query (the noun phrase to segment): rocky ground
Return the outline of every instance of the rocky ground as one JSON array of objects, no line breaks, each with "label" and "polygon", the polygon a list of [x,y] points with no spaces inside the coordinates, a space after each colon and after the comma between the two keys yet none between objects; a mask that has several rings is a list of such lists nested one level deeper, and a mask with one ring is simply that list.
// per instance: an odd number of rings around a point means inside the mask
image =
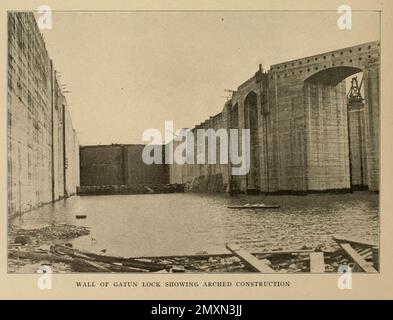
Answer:
[{"label": "rocky ground", "polygon": [[20,229],[10,226],[9,231],[8,262],[8,271],[12,273],[37,273],[41,265],[50,265],[54,273],[56,272],[63,273],[73,271],[69,264],[59,261],[57,262],[46,259],[39,260],[34,258],[34,254],[29,257],[31,258],[22,258],[23,253],[35,253],[44,255],[49,253],[51,245],[57,242],[63,243],[68,239],[76,238],[90,233],[89,229],[85,227],[76,226],[65,224],[54,224],[38,229]]},{"label": "rocky ground", "polygon": [[[8,257],[8,271],[12,273],[36,273],[43,264],[51,266],[53,273],[88,272],[160,272],[164,273],[181,272],[201,273],[246,272],[250,271],[238,257],[229,254],[213,255],[202,253],[191,256],[140,258],[133,258],[113,257],[74,249],[67,240],[90,234],[90,228],[65,224],[53,224],[46,227],[30,230],[10,228]],[[325,272],[337,272],[340,265],[347,265],[354,267],[343,250],[336,248],[310,248],[304,247],[298,250],[287,252],[280,250],[267,252],[253,253],[256,257],[262,260],[278,273],[295,273],[310,272],[310,252],[323,250],[325,262]]]}]

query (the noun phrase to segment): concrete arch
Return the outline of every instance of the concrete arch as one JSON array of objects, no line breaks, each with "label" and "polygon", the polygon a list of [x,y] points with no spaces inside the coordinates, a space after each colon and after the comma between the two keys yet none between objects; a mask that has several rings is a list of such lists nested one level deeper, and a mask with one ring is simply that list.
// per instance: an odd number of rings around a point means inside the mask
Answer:
[{"label": "concrete arch", "polygon": [[238,103],[234,103],[236,104],[232,105],[230,112],[230,128],[235,129],[239,129],[239,105]]},{"label": "concrete arch", "polygon": [[[306,123],[308,135],[307,146],[308,153],[307,158],[308,174],[307,181],[309,189],[324,189],[332,185],[336,188],[349,189],[356,185],[368,186],[370,190],[378,190],[379,178],[379,170],[376,161],[379,157],[379,138],[375,133],[379,125],[374,119],[379,117],[379,83],[375,76],[376,73],[379,77],[379,64],[371,68],[368,60],[365,64],[351,65],[343,65],[327,68],[308,76],[303,82],[303,86],[305,106],[307,116]],[[349,110],[348,105],[345,79],[359,72],[363,72],[364,87],[364,104],[360,103],[356,109]],[[374,74],[374,77],[369,77],[370,72]],[[375,89],[370,92],[369,88]]]},{"label": "concrete arch", "polygon": [[335,86],[350,76],[363,71],[364,70],[358,67],[348,66],[339,66],[335,67],[332,67],[324,69],[313,74],[304,80],[306,82],[313,83],[317,84],[317,83],[325,85]]},{"label": "concrete arch", "polygon": [[[380,98],[380,42],[374,41],[279,63],[271,66],[267,72],[258,72],[238,86],[225,106],[222,114],[228,128],[240,127],[239,129],[253,129],[250,154],[251,172],[243,176],[236,176],[235,183],[240,192],[255,189],[262,192],[302,192],[344,189],[349,189],[351,185],[348,161],[348,119],[346,89],[343,79],[363,71],[365,135],[367,158],[367,185],[371,191],[379,191],[379,126]],[[212,126],[211,122],[204,122],[202,126]],[[197,172],[200,176],[207,173]],[[227,178],[231,178],[230,170]]]},{"label": "concrete arch", "polygon": [[230,100],[228,101],[224,104],[224,106],[222,112],[231,112],[232,106],[232,101]]},{"label": "concrete arch", "polygon": [[[244,98],[244,105],[250,104],[254,104],[254,102],[256,106],[257,102],[257,93],[254,91],[252,90],[246,94]],[[255,99],[255,103],[254,101]]]}]

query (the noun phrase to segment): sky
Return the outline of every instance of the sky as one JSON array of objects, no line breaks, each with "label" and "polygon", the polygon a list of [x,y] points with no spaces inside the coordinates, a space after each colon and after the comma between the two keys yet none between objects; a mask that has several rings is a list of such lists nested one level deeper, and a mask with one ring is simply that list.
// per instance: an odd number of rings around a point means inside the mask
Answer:
[{"label": "sky", "polygon": [[47,48],[56,70],[60,72],[60,82],[67,86],[67,99],[73,122],[81,145],[121,143],[142,143],[142,132],[149,128],[158,128],[164,136],[164,120],[173,120],[176,128],[191,128],[213,115],[221,112],[226,99],[225,89],[235,90],[239,85],[254,75],[261,63],[266,71],[270,65],[379,39],[379,12],[353,12],[352,30],[340,30],[337,26],[338,13],[334,12],[93,12],[54,12],[52,19],[52,29],[43,31]]}]

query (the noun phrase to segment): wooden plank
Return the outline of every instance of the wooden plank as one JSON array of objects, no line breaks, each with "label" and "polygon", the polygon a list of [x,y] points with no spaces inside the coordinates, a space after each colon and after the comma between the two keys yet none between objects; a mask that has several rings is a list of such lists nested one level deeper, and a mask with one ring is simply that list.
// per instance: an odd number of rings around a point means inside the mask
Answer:
[{"label": "wooden plank", "polygon": [[144,188],[145,186],[146,190],[150,192],[150,193],[154,193],[154,190],[151,188],[145,185]]},{"label": "wooden plank", "polygon": [[310,254],[310,269],[311,273],[324,273],[325,271],[325,267],[324,256],[323,252],[313,252],[311,253]]},{"label": "wooden plank", "polygon": [[227,249],[230,251],[242,260],[244,264],[250,268],[252,270],[257,272],[268,273],[275,273],[275,271],[266,264],[252,255],[248,252],[240,247],[239,245],[235,244],[226,244]]},{"label": "wooden plank", "polygon": [[[235,256],[233,253],[214,253],[210,254],[206,253],[201,254],[181,255],[175,255],[153,256],[137,256],[126,258],[127,259],[165,259],[182,258],[201,259],[205,259],[219,257],[223,258]],[[261,256],[266,257],[274,255],[303,254],[309,254],[315,250],[309,249],[304,250],[275,250],[271,251],[251,252],[252,255],[257,255]],[[246,241],[243,243],[256,243],[261,241]]]},{"label": "wooden plank", "polygon": [[[156,263],[140,261],[119,257],[108,256],[75,249],[56,244],[52,246],[53,252],[58,253],[62,252],[72,257],[77,257],[92,261],[93,260],[98,262],[110,264],[116,263],[121,263],[124,268],[123,269],[129,268],[130,269],[136,269],[154,271],[165,269],[166,265]],[[119,266],[115,267],[115,268],[119,269]]]},{"label": "wooden plank", "polygon": [[[143,261],[139,261],[138,259],[148,259],[155,260],[180,258],[197,259],[206,259],[219,257],[223,258],[234,257],[233,253],[198,254],[188,255],[174,255],[154,256],[150,256],[120,257],[106,255],[74,249],[63,245],[55,244],[51,248],[56,254],[60,254],[74,256],[76,252],[91,259],[109,263],[119,262],[126,266],[129,262],[131,266],[146,268]],[[278,250],[272,251],[252,252],[251,254],[255,256],[259,256],[260,259],[264,258],[268,258],[272,256],[287,255],[308,255],[314,250],[308,249],[304,250]],[[164,269],[166,265],[162,264],[163,263],[146,262],[146,265],[154,266],[154,269],[159,270]]]},{"label": "wooden plank", "polygon": [[72,267],[75,271],[84,272],[110,272],[110,270],[104,266],[98,263],[91,261],[83,259],[78,258],[74,258],[70,263]]},{"label": "wooden plank", "polygon": [[372,249],[372,253],[373,265],[378,271],[379,269],[379,248],[377,247],[373,247]]},{"label": "wooden plank", "polygon": [[229,206],[226,208],[233,209],[273,209],[280,208],[280,206],[278,205],[246,205],[242,206],[237,205],[233,206]]},{"label": "wooden plank", "polygon": [[372,254],[372,248],[367,248],[363,250],[356,250],[359,254],[360,255],[365,258],[370,255]]},{"label": "wooden plank", "polygon": [[334,236],[333,239],[338,243],[348,243],[352,245],[360,245],[372,247],[378,246],[378,244],[372,241],[360,239],[352,238],[348,238],[340,236]]},{"label": "wooden plank", "polygon": [[353,249],[349,243],[340,243],[340,245],[347,253],[352,261],[356,263],[362,270],[363,271],[370,273],[375,273],[378,271],[372,267],[368,262]]}]

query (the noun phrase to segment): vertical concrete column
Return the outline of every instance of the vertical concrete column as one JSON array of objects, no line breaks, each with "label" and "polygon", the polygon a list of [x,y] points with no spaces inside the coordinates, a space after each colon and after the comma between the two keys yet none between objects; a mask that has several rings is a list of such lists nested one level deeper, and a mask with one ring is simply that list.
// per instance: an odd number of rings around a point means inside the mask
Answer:
[{"label": "vertical concrete column", "polygon": [[195,153],[196,172],[196,177],[200,177],[202,174],[202,165],[198,163],[198,134],[198,129],[201,128],[201,125],[197,125],[194,130],[194,146],[195,150],[194,155]]},{"label": "vertical concrete column", "polygon": [[280,159],[279,154],[279,134],[278,127],[279,101],[278,76],[277,74],[273,74],[273,78],[269,80],[269,90],[270,112],[269,116],[270,120],[270,133],[268,137],[267,136],[268,142],[268,173],[269,187],[268,185],[269,192],[280,191],[279,178]]},{"label": "vertical concrete column", "polygon": [[257,131],[258,133],[257,137],[258,141],[258,155],[259,168],[258,166],[259,183],[258,187],[261,192],[267,192],[266,179],[266,160],[265,156],[266,152],[265,147],[266,146],[265,139],[265,131],[266,131],[263,112],[262,107],[262,97],[263,93],[262,82],[261,80],[260,86],[260,90],[257,95],[257,121],[258,127]]},{"label": "vertical concrete column", "polygon": [[250,165],[250,170],[247,176],[247,190],[259,190],[260,171],[259,160],[260,155],[259,148],[259,143],[258,110],[258,96],[256,92],[252,91],[247,96],[244,103],[245,117],[245,127],[250,130],[250,157],[249,161]]},{"label": "vertical concrete column", "polygon": [[327,85],[319,83],[305,83],[307,128],[307,181],[309,190],[347,189],[350,187],[349,174],[349,159],[346,98],[345,86],[343,82],[336,86]]},{"label": "vertical concrete column", "polygon": [[380,89],[380,70],[379,61],[375,60],[367,65],[364,71],[365,108],[366,128],[366,140],[367,162],[367,177],[369,189],[371,191],[379,191],[379,158],[380,148],[379,144],[380,134],[379,128],[380,120],[380,99],[379,95]]},{"label": "vertical concrete column", "polygon": [[355,102],[348,105],[348,129],[349,133],[350,153],[351,182],[351,187],[359,187],[367,185],[366,144],[365,138],[365,120],[364,103],[360,102]]},{"label": "vertical concrete column", "polygon": [[[238,103],[232,102],[231,106],[227,108],[227,118],[228,116],[227,122],[228,130],[232,129],[236,130],[237,134],[237,150],[233,150],[237,153],[241,152],[241,147],[239,144],[240,139],[239,118],[239,110]],[[229,163],[228,170],[228,178],[230,183],[232,183],[231,187],[233,191],[240,191],[240,176],[232,175],[232,168],[235,167],[232,163]],[[229,159],[231,161],[230,152],[236,146],[232,144],[230,139],[230,141],[228,153]],[[237,168],[240,165],[236,165]],[[231,138],[231,136],[228,137]]]},{"label": "vertical concrete column", "polygon": [[269,129],[268,127],[269,123],[270,104],[269,95],[269,74],[263,74],[260,85],[260,92],[258,105],[260,106],[260,111],[258,110],[260,120],[259,125],[260,130],[259,134],[260,158],[260,188],[261,192],[269,192],[269,149],[268,139]]},{"label": "vertical concrete column", "polygon": [[199,166],[197,163],[197,129],[195,128],[191,131],[193,132],[194,150],[194,154],[193,158],[194,162],[193,168],[194,166],[193,173],[193,178],[195,178],[199,176],[200,174]]},{"label": "vertical concrete column", "polygon": [[228,163],[222,165],[222,170],[221,170],[223,181],[224,186],[229,186],[230,181],[231,167],[231,161],[229,152],[230,148],[230,111],[231,105],[227,104],[222,113],[221,120],[221,128],[225,129],[227,133],[228,139],[228,147],[227,151]]},{"label": "vertical concrete column", "polygon": [[[242,100],[238,102],[238,110],[239,130],[239,146],[240,152],[239,150],[240,153],[243,147],[242,142],[243,138],[243,134],[242,130],[247,128],[246,127],[246,119],[244,102]],[[247,175],[243,175],[238,177],[239,185],[239,190],[243,192],[247,191]],[[250,161],[250,159],[247,160]]]}]

